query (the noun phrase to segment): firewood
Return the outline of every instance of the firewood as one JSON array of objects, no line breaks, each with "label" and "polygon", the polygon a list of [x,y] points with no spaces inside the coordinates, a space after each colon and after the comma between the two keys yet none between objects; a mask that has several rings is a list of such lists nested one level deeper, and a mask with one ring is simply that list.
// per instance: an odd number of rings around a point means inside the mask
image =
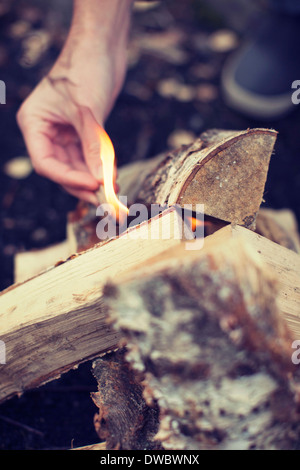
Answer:
[{"label": "firewood", "polygon": [[[164,257],[133,273],[127,273],[119,284],[109,283],[105,290],[111,320],[116,330],[124,339],[126,346],[126,360],[138,378],[143,374],[144,400],[150,409],[159,409],[158,430],[153,442],[165,449],[199,450],[204,449],[292,449],[298,444],[300,430],[299,419],[299,371],[291,361],[293,336],[281,314],[277,299],[281,287],[276,273],[263,259],[258,250],[266,240],[244,228],[224,228],[207,238],[203,251],[189,252],[182,247],[164,253]],[[106,431],[122,425],[121,412],[110,417],[107,411],[105,425]],[[126,448],[119,434],[117,443],[108,432],[105,441],[120,449]],[[115,396],[113,410],[122,410],[124,397]],[[138,431],[136,424],[137,414],[131,418],[131,435]],[[268,244],[286,252],[287,250],[267,240]],[[131,441],[128,448],[133,449],[140,443]],[[146,414],[143,421],[139,415],[139,426],[146,422]],[[252,245],[253,236],[257,238],[257,246]],[[100,404],[100,414],[103,406],[108,404],[107,400]],[[131,395],[129,386],[125,396]]]},{"label": "firewood", "polygon": [[[295,338],[300,338],[300,324],[299,319],[300,297],[300,255],[289,249],[251,231],[239,226],[233,226],[229,225],[215,233],[215,239],[217,238],[224,241],[231,238],[241,238],[250,244],[259,256],[264,262],[277,276],[277,282],[279,287],[278,292],[278,306],[279,310],[286,321]],[[206,244],[210,243],[209,236],[206,240]]]},{"label": "firewood", "polygon": [[[127,197],[127,204],[141,203],[146,205],[157,204],[163,206],[204,204],[204,214],[226,223],[236,223],[251,229],[255,229],[255,220],[262,201],[271,156],[277,136],[276,131],[265,129],[250,129],[246,131],[235,131],[213,130],[201,134],[200,138],[190,145],[185,145],[175,151],[169,151],[148,160],[140,161],[125,165],[119,169],[117,181],[120,195]],[[81,202],[71,217],[79,244],[79,251],[91,247],[95,242],[95,232],[93,228],[97,223],[95,208]],[[100,187],[99,196],[99,203],[104,202],[102,189]]]},{"label": "firewood", "polygon": [[[193,144],[184,146],[176,151],[164,153],[154,158],[125,165],[119,169],[118,180],[120,194],[128,198],[128,205],[138,202],[149,205],[154,204],[164,205],[204,204],[205,215],[219,219],[219,223],[230,222],[240,224],[250,228],[255,228],[255,218],[261,204],[270,158],[277,136],[275,131],[264,129],[252,129],[245,131],[232,131],[214,130],[204,133]],[[75,252],[85,251],[99,242],[95,229],[99,219],[96,215],[96,208],[81,201],[76,210],[69,214],[67,242],[36,253],[18,254],[15,259],[15,283],[37,274],[46,267],[50,266],[61,259],[63,253],[68,250],[70,255],[74,246],[73,239],[77,240]],[[100,188],[99,202],[105,202]]]},{"label": "firewood", "polygon": [[[150,159],[136,162],[122,166],[118,172],[118,183],[120,195],[127,197],[128,206],[135,203],[140,203],[148,205],[157,204],[164,206],[191,204],[204,204],[204,211],[206,215],[227,223],[236,223],[254,230],[256,216],[261,204],[271,156],[277,136],[276,131],[265,129],[250,129],[246,131],[235,131],[211,130],[202,134],[193,144],[183,146],[175,151],[169,151]],[[79,251],[91,247],[95,242],[95,226],[98,220],[96,216],[94,207],[81,202],[71,216],[76,236],[79,241]],[[100,187],[99,196],[99,203],[104,202],[102,189]]]},{"label": "firewood", "polygon": [[146,162],[138,162],[122,167],[119,171],[118,182],[121,194],[128,197],[128,203],[141,202],[148,204],[156,203],[162,205],[205,204],[205,214],[225,221],[245,226],[250,228],[255,226],[255,217],[261,204],[271,155],[273,150],[277,135],[276,131],[265,129],[250,129],[246,131],[233,131],[211,130],[201,135],[199,139],[189,146],[184,146],[176,151],[164,154]]},{"label": "firewood", "polygon": [[276,210],[261,208],[256,219],[256,232],[265,237],[285,247],[298,253],[300,253],[300,240],[297,222],[296,218],[292,211],[286,209],[284,210]]},{"label": "firewood", "polygon": [[72,450],[94,450],[101,451],[106,450],[106,444],[105,442],[101,442],[101,443],[94,444],[80,447],[72,448]]},{"label": "firewood", "polygon": [[16,284],[21,283],[31,278],[36,276],[51,267],[60,262],[62,262],[78,251],[78,242],[74,228],[74,224],[72,219],[67,221],[66,234],[66,238],[63,242],[48,246],[44,248],[33,250],[17,253],[14,259],[14,283]]},{"label": "firewood", "polygon": [[[144,264],[152,257],[184,242],[180,238],[182,226],[182,218],[175,209],[171,208],[159,215],[135,227],[129,229],[120,236],[98,245],[82,254],[72,256],[66,261],[23,283],[12,286],[0,294],[0,337],[6,347],[7,363],[1,368],[0,401],[46,382],[84,361],[98,356],[102,353],[116,347],[120,339],[117,333],[111,330],[106,323],[106,310],[102,296],[103,287],[108,279],[115,279],[127,270]],[[164,232],[169,236],[164,238]]]},{"label": "firewood", "polygon": [[[300,255],[291,250],[272,241],[250,230],[240,226],[230,224],[218,230],[212,235],[205,238],[204,243],[204,251],[217,242],[224,243],[232,239],[245,241],[255,251],[257,255],[274,274],[277,280],[278,288],[277,299],[279,312],[285,320],[295,339],[300,338],[300,324],[299,319],[300,297]],[[148,261],[147,266],[153,266],[157,261],[164,262],[162,261],[171,262],[172,256],[177,257],[180,252],[177,246],[175,250],[168,250],[160,254],[159,258],[154,257]],[[186,257],[189,250],[186,249],[186,243],[181,248],[182,256]]]}]

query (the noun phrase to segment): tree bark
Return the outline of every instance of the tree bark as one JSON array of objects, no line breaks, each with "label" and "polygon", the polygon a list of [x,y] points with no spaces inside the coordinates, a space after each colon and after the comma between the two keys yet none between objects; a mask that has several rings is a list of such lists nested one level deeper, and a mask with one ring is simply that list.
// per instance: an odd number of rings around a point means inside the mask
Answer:
[{"label": "tree bark", "polygon": [[120,187],[120,194],[127,196],[129,204],[140,202],[147,204],[155,203],[163,205],[205,204],[205,214],[225,221],[251,228],[255,227],[255,217],[261,204],[271,155],[273,150],[277,135],[276,131],[265,129],[249,129],[245,131],[234,131],[212,130],[202,134],[199,139],[192,144],[145,162],[137,162],[120,169],[118,182]]},{"label": "tree bark", "polygon": [[[153,441],[160,444],[165,449],[201,450],[206,449],[292,449],[297,447],[299,442],[299,373],[291,358],[293,350],[291,346],[294,337],[281,314],[277,299],[280,288],[276,272],[263,261],[257,250],[242,237],[222,236],[218,232],[210,238],[203,251],[189,253],[183,249],[173,250],[148,268],[128,276],[118,285],[110,284],[106,289],[110,315],[115,328],[126,341],[126,360],[138,377],[143,372],[144,399],[148,407],[159,408],[158,431]],[[131,442],[130,449],[139,444]]]},{"label": "tree bark", "polygon": [[95,428],[100,438],[106,442],[106,449],[123,449],[148,450],[161,449],[161,445],[153,439],[158,430],[158,407],[148,407],[143,397],[143,387],[141,383],[141,377],[132,370],[129,365],[124,356],[124,352],[121,348],[119,351],[108,354],[104,357],[96,360],[93,365],[93,372],[98,384],[98,392],[92,393],[92,398],[94,402],[99,408],[99,413],[95,417]]}]

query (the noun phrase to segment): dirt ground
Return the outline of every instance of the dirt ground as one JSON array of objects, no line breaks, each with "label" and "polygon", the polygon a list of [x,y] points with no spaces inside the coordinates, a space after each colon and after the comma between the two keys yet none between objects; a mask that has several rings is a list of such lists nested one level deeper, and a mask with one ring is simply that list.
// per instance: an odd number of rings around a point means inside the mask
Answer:
[{"label": "dirt ground", "polygon": [[[140,9],[135,11],[129,53],[129,69],[123,90],[107,123],[107,130],[115,146],[119,166],[130,161],[147,158],[192,139],[209,128],[244,129],[251,127],[270,127],[280,132],[271,164],[265,194],[265,205],[276,209],[285,208],[292,209],[300,222],[300,195],[300,106],[284,119],[274,122],[262,122],[251,120],[229,109],[224,102],[220,88],[220,76],[223,64],[228,56],[243,40],[244,32],[232,29],[229,13],[219,12],[200,0],[174,0],[164,2],[149,10]],[[15,120],[15,114],[21,103],[51,66],[61,48],[66,35],[69,18],[69,2],[41,1],[0,1],[0,77],[7,85],[7,105],[0,105],[0,264],[0,291],[14,282],[13,261],[16,252],[47,246],[65,239],[66,215],[78,202],[55,184],[35,174],[28,158],[13,160],[17,157],[27,157],[25,146]],[[66,449],[98,442],[93,426],[93,417],[96,410],[89,393],[96,390],[96,384],[90,372],[91,364],[87,363],[45,386],[10,400],[0,406],[0,449]],[[244,11],[243,24],[247,23],[247,15]]]}]

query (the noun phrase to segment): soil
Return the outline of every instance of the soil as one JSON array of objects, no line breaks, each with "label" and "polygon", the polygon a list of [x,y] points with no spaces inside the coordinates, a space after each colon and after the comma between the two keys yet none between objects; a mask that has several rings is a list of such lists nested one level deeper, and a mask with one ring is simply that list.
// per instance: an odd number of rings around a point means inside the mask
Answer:
[{"label": "soil", "polygon": [[[133,22],[129,69],[124,87],[105,127],[115,146],[119,166],[131,161],[151,157],[210,128],[243,129],[254,127],[268,127],[276,129],[279,133],[264,196],[265,206],[277,209],[287,208],[292,210],[300,222],[300,158],[300,107],[295,106],[293,112],[281,120],[264,122],[250,119],[230,109],[224,102],[220,88],[220,79],[222,67],[229,54],[242,42],[244,35],[231,29],[227,18],[210,8],[201,0],[174,1],[161,4],[153,9],[135,11]],[[6,163],[17,157],[27,155],[23,139],[15,120],[16,112],[22,102],[49,69],[59,53],[68,29],[69,13],[68,2],[60,1],[60,7],[54,7],[50,1],[0,1],[0,77],[7,85],[7,104],[0,106],[0,210],[1,214],[0,231],[0,291],[14,283],[13,263],[16,252],[43,247],[64,240],[67,213],[76,207],[77,201],[56,184],[39,176],[33,171],[21,179],[7,171]],[[97,389],[91,373],[91,363],[89,362],[46,385],[3,403],[0,407],[0,449],[66,449],[95,443],[99,440],[93,426],[93,416],[97,410],[90,397],[90,392]],[[38,38],[34,47],[27,38],[33,35]],[[159,40],[153,41],[150,36],[160,35]]]}]

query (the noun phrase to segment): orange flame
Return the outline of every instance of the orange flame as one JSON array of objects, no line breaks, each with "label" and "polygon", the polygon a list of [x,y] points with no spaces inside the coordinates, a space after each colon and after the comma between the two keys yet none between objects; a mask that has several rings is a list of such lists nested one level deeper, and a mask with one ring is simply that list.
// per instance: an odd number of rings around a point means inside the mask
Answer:
[{"label": "orange flame", "polygon": [[122,223],[122,222],[129,211],[127,207],[119,201],[116,195],[114,187],[115,161],[115,153],[113,145],[107,133],[103,128],[99,128],[99,135],[101,148],[100,153],[100,157],[102,162],[103,170],[104,190],[106,199],[109,204],[114,208],[117,220]]},{"label": "orange flame", "polygon": [[191,225],[191,229],[194,233],[195,232],[197,227],[204,224],[203,223],[203,222],[194,217],[188,217],[188,219]]}]

